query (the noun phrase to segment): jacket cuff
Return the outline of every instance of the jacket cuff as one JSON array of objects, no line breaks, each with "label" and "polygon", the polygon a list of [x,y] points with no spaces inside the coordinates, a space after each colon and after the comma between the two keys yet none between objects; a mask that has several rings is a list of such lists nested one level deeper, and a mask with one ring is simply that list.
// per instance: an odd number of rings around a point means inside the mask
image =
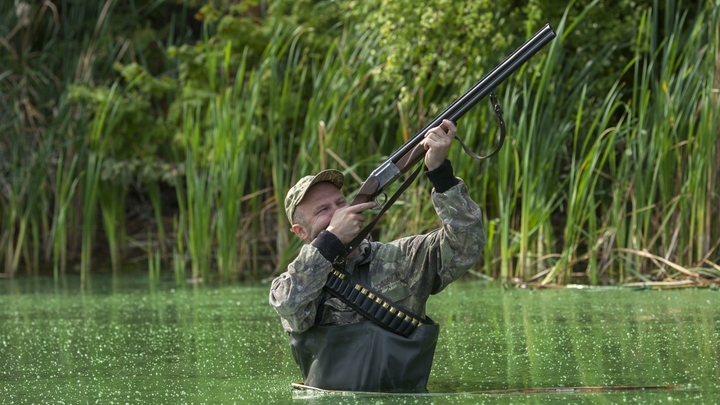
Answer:
[{"label": "jacket cuff", "polygon": [[439,167],[431,171],[426,171],[425,174],[432,183],[436,192],[441,193],[446,191],[459,183],[458,179],[454,177],[453,170],[451,163],[447,158]]},{"label": "jacket cuff", "polygon": [[331,263],[333,263],[337,257],[343,253],[345,249],[344,245],[337,236],[326,230],[322,230],[312,242],[311,245],[318,249],[320,254]]}]

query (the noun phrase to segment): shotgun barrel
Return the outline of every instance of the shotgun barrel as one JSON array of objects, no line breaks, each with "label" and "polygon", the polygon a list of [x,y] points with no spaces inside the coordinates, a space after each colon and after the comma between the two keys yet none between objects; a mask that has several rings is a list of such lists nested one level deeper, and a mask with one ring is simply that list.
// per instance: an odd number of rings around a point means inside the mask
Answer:
[{"label": "shotgun barrel", "polygon": [[441,124],[444,119],[448,119],[456,123],[466,113],[480,101],[489,94],[501,83],[522,66],[525,62],[557,36],[550,24],[546,25],[467,91],[440,114],[390,156],[386,161],[376,168],[362,185],[351,205],[373,200],[391,183],[408,170],[415,163],[424,156],[424,151],[417,148],[427,132],[431,129]]},{"label": "shotgun barrel", "polygon": [[447,108],[400,148],[390,156],[389,160],[396,163],[417,144],[423,139],[428,130],[441,124],[443,120],[447,119],[455,123],[466,113],[541,49],[557,36],[550,24],[546,25],[490,72],[481,79],[470,89]]}]

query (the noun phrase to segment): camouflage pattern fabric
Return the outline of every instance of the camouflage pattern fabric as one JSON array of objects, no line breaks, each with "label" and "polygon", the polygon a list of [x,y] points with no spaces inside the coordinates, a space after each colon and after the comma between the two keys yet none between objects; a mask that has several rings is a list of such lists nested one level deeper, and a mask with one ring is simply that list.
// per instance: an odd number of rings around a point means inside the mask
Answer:
[{"label": "camouflage pattern fabric", "polygon": [[[430,294],[439,293],[450,283],[462,276],[480,257],[486,241],[480,208],[469,196],[466,184],[461,179],[458,184],[442,193],[436,193],[433,189],[432,200],[436,211],[443,223],[443,227],[427,234],[408,237],[387,243],[364,240],[355,255],[347,259],[345,271],[352,273],[362,264],[369,262],[370,286],[393,301],[420,316],[425,316],[425,304]],[[319,303],[326,292],[322,290],[332,266],[318,251],[314,246],[308,244],[303,246],[297,258],[288,266],[288,270],[273,280],[270,292],[270,303],[281,317],[282,325],[287,332],[303,332],[314,325]],[[359,322],[365,319],[341,301],[328,294],[322,308],[321,325],[340,325]]]}]

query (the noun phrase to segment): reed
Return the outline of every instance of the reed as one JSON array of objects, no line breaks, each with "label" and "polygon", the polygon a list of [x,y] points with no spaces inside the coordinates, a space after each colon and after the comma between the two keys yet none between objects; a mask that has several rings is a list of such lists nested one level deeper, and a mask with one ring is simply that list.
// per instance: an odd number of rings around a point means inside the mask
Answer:
[{"label": "reed", "polygon": [[118,269],[114,266],[119,265],[119,251],[115,220],[118,216],[116,203],[111,191],[100,191],[100,184],[103,166],[106,156],[106,146],[111,133],[118,120],[118,110],[122,101],[117,82],[110,89],[109,93],[100,103],[96,115],[92,121],[89,136],[87,161],[86,168],[83,174],[83,211],[82,234],[82,247],[80,268],[81,276],[81,283],[83,286],[92,266],[93,245],[96,229],[96,216],[98,204],[105,206],[103,211],[106,236],[110,244],[113,268],[113,272]]},{"label": "reed", "polygon": [[[269,65],[274,82],[272,87],[279,90],[270,95],[269,129],[271,133],[278,135],[271,138],[272,166],[272,175],[276,205],[280,214],[285,195],[291,185],[301,177],[326,168],[336,168],[346,173],[348,181],[345,191],[349,196],[357,189],[359,181],[368,174],[370,169],[379,159],[380,143],[388,142],[389,128],[377,127],[386,113],[382,107],[392,109],[391,99],[392,89],[387,89],[381,99],[373,100],[381,94],[370,85],[377,65],[371,53],[378,40],[368,35],[355,38],[343,32],[321,60],[303,63],[302,54],[293,41],[286,45],[289,68],[282,73],[275,64]],[[289,238],[289,225],[284,215],[278,215],[277,237],[278,267],[283,268],[303,243],[296,238]],[[303,82],[306,77],[309,83],[308,89],[298,88],[298,81]],[[302,35],[303,31],[295,31],[293,38]],[[357,173],[364,166],[368,171]]]},{"label": "reed", "polygon": [[[241,241],[238,234],[241,224],[241,201],[247,185],[249,161],[254,142],[253,115],[257,108],[259,93],[259,82],[255,80],[249,82],[249,87],[244,88],[247,56],[245,52],[239,68],[234,76],[235,84],[214,100],[211,109],[212,122],[214,123],[213,135],[213,169],[217,183],[215,201],[216,209],[215,216],[218,248],[216,256],[218,271],[221,278],[227,279],[240,277],[241,273],[238,243],[248,243]],[[224,62],[223,77],[228,78],[233,76],[229,70],[229,56],[230,44],[227,45]]]},{"label": "reed", "polygon": [[184,199],[184,207],[187,220],[187,247],[191,262],[191,274],[192,280],[208,279],[209,268],[212,251],[212,223],[211,219],[212,205],[212,187],[215,174],[207,169],[207,151],[201,143],[201,130],[202,122],[199,109],[192,110],[186,109],[184,115],[184,135],[189,143],[186,151],[184,188],[178,187],[179,199]]},{"label": "reed", "polygon": [[52,230],[52,240],[53,274],[55,280],[57,281],[61,274],[65,273],[67,262],[67,225],[68,209],[77,188],[79,181],[76,171],[78,163],[78,155],[73,156],[72,161],[66,169],[65,163],[65,155],[61,155],[56,172],[55,191],[54,202],[55,200]]},{"label": "reed", "polygon": [[[185,153],[185,187],[177,187],[178,198],[181,202],[179,218],[175,219],[177,244],[174,254],[176,278],[180,277],[184,263],[182,256],[186,245],[190,256],[193,279],[208,278],[213,264],[213,255],[219,276],[223,279],[235,279],[241,275],[243,266],[239,246],[250,242],[251,237],[238,235],[242,222],[242,205],[247,183],[255,179],[262,170],[262,153],[254,154],[255,150],[264,150],[254,144],[257,131],[258,106],[262,81],[262,71],[247,71],[247,52],[243,54],[239,67],[234,73],[230,71],[230,42],[224,49],[221,61],[211,48],[206,47],[204,55],[208,72],[213,72],[209,78],[211,84],[225,89],[211,100],[206,112],[197,107],[191,115],[187,109],[183,118],[185,131],[184,136],[188,144]],[[221,73],[215,78],[214,72]]]},{"label": "reed", "polygon": [[181,285],[185,282],[186,268],[186,261],[184,237],[183,233],[185,228],[184,225],[184,215],[182,210],[179,219],[174,219],[173,225],[176,236],[176,246],[173,246],[173,266],[174,280],[176,285]]},{"label": "reed", "polygon": [[[572,72],[568,67],[574,64],[564,49],[565,39],[598,2],[593,2],[567,26],[567,11],[556,27],[558,38],[549,45],[546,55],[540,54],[534,59],[536,69],[527,65],[499,89],[498,93],[508,134],[506,145],[496,157],[478,166],[467,162],[467,157],[459,156],[458,175],[465,179],[480,178],[480,183],[473,183],[472,194],[485,208],[486,221],[493,228],[485,252],[485,272],[506,280],[511,278],[528,279],[554,265],[559,255],[556,251],[558,224],[552,222],[551,215],[562,207],[567,180],[563,170],[569,159],[568,145],[572,142],[569,136],[575,128],[586,124],[583,115],[574,115],[583,96],[583,86],[591,86],[597,70],[590,65],[580,72]],[[495,119],[488,109],[477,108],[461,121],[460,136],[465,136],[482,150],[490,150],[495,142]],[[495,266],[499,261],[499,270]]]},{"label": "reed", "polygon": [[153,244],[153,240],[150,230],[148,230],[147,239],[147,256],[148,272],[149,280],[151,283],[156,283],[160,280],[161,270],[161,259],[160,252],[154,248]]},{"label": "reed", "polygon": [[[285,251],[290,244],[287,230],[290,225],[282,214],[281,203],[284,199],[285,184],[289,182],[288,174],[292,174],[294,144],[289,139],[298,122],[298,113],[301,102],[297,92],[297,88],[293,88],[293,75],[298,73],[297,67],[298,59],[301,54],[296,52],[297,40],[280,39],[283,30],[279,26],[275,31],[274,37],[263,56],[270,78],[270,88],[275,90],[268,92],[267,101],[268,109],[266,119],[267,130],[270,135],[267,145],[269,149],[268,163],[271,171],[270,176],[273,193],[273,206],[278,208],[278,222],[274,247],[268,244],[272,256]],[[293,33],[294,39],[303,34],[304,30],[298,30]],[[299,72],[302,79],[305,75],[307,70],[301,68]],[[281,64],[286,61],[287,65],[285,69],[281,69]],[[283,58],[287,51],[287,59]]]},{"label": "reed", "polygon": [[[630,187],[624,200],[629,208],[624,215],[618,215],[611,220],[611,229],[626,230],[626,234],[618,235],[616,246],[632,256],[622,258],[634,268],[634,273],[653,273],[659,278],[671,277],[676,274],[669,268],[633,252],[650,252],[676,263],[684,263],[686,267],[701,267],[714,250],[709,242],[717,239],[718,228],[713,229],[711,219],[716,212],[717,205],[706,191],[714,188],[714,164],[716,160],[717,124],[709,118],[717,115],[717,106],[713,99],[717,49],[712,39],[718,23],[717,8],[707,7],[695,21],[687,22],[682,15],[676,16],[671,3],[664,16],[647,11],[637,39],[638,43],[649,43],[648,56],[638,54],[634,69],[635,83],[627,117],[632,123],[619,164],[620,173],[610,173],[614,177],[622,177],[620,183]],[[658,20],[662,16],[665,20],[666,34],[661,39],[657,30]],[[613,211],[620,214],[624,211],[615,206]],[[619,196],[622,191],[616,190],[614,194]]]},{"label": "reed", "polygon": [[578,250],[582,243],[586,244],[587,252],[583,260],[588,263],[586,272],[591,284],[598,284],[597,252],[598,229],[596,220],[599,202],[596,202],[597,185],[602,173],[599,169],[603,167],[609,155],[614,152],[615,140],[622,126],[622,120],[613,127],[610,122],[616,112],[622,105],[617,100],[620,90],[616,87],[606,97],[599,108],[595,110],[593,119],[587,128],[584,139],[580,138],[581,127],[584,133],[586,129],[581,125],[583,113],[582,107],[578,109],[573,141],[576,150],[572,154],[570,172],[568,176],[570,193],[567,197],[566,204],[567,213],[563,236],[564,243],[562,253],[545,280],[549,281],[556,277],[569,278],[573,260],[577,260]]},{"label": "reed", "polygon": [[27,167],[22,167],[20,163],[20,152],[18,147],[13,147],[13,155],[10,167],[10,172],[14,174],[10,179],[4,179],[5,197],[5,220],[3,221],[6,225],[2,239],[5,246],[5,273],[11,277],[16,273],[19,264],[20,254],[24,243],[27,220],[26,212],[27,208],[25,190],[28,188],[30,180],[30,173]]},{"label": "reed", "polygon": [[22,120],[21,113],[17,112],[16,116],[8,120],[5,130],[10,134],[0,144],[0,234],[0,261],[4,261],[3,276],[13,277],[23,265],[28,275],[37,274],[40,265],[41,227],[47,223],[43,208],[47,206],[44,190],[46,186],[44,179],[44,154],[38,151],[29,150],[27,143],[18,133]]},{"label": "reed", "polygon": [[127,189],[127,185],[121,183],[116,180],[111,183],[102,182],[99,186],[98,191],[98,202],[101,210],[105,234],[110,252],[112,272],[116,273],[121,269],[121,255],[125,237],[124,227],[125,215],[125,204]]},{"label": "reed", "polygon": [[167,239],[163,218],[163,213],[159,180],[155,180],[147,179],[145,182],[145,188],[147,191],[153,210],[154,217],[156,224],[156,237],[161,258],[167,257],[167,245],[166,247]]},{"label": "reed", "polygon": [[87,164],[83,176],[83,211],[82,234],[82,246],[80,267],[81,279],[81,284],[84,286],[90,272],[92,264],[92,255],[96,221],[95,217],[97,210],[97,191],[99,183],[102,160],[102,156],[92,151],[87,158]]},{"label": "reed", "polygon": [[[1,165],[2,175],[11,174],[0,182],[6,185],[24,185],[22,189],[4,188],[12,191],[0,200],[3,220],[0,228],[0,245],[6,264],[6,271],[14,273],[19,265],[21,256],[25,257],[25,268],[34,274],[52,259],[54,276],[64,271],[68,258],[69,244],[74,246],[74,236],[68,241],[68,235],[75,234],[75,228],[81,214],[75,215],[70,202],[78,190],[81,194],[86,184],[81,185],[77,168],[87,164],[87,152],[78,146],[78,134],[85,134],[85,120],[68,101],[68,83],[88,81],[97,66],[103,65],[106,69],[112,62],[112,58],[97,59],[92,51],[108,36],[103,36],[112,7],[112,2],[84,2],[69,7],[67,2],[3,2],[0,6],[0,37],[3,72],[0,76],[0,107],[3,123],[0,132],[0,160],[10,156],[10,162],[18,162],[15,166]],[[93,17],[97,18],[94,35],[77,29],[91,21]],[[89,244],[91,237],[83,237],[85,245]],[[7,151],[2,145],[14,145]],[[22,203],[22,209],[18,212],[18,203]]]}]

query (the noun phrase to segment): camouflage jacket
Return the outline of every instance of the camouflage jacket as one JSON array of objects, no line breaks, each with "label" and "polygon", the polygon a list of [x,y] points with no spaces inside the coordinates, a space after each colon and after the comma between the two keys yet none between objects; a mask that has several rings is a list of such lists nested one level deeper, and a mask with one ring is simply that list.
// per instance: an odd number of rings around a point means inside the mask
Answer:
[{"label": "camouflage jacket", "polygon": [[[393,301],[420,316],[425,316],[425,304],[430,294],[438,293],[468,270],[479,258],[485,243],[485,235],[480,208],[469,196],[467,186],[458,178],[455,185],[441,193],[433,189],[432,200],[436,211],[443,223],[443,227],[427,234],[408,237],[388,243],[383,243],[366,240],[362,242],[355,255],[347,259],[345,271],[352,274],[362,264],[369,263],[369,283],[371,287]],[[338,299],[322,290],[332,266],[331,262],[312,244],[303,246],[297,258],[289,265],[287,270],[273,281],[270,293],[270,303],[281,317],[282,325],[287,332],[303,332],[315,324],[319,303],[323,301],[320,325],[339,325],[363,321],[363,317]]]}]

